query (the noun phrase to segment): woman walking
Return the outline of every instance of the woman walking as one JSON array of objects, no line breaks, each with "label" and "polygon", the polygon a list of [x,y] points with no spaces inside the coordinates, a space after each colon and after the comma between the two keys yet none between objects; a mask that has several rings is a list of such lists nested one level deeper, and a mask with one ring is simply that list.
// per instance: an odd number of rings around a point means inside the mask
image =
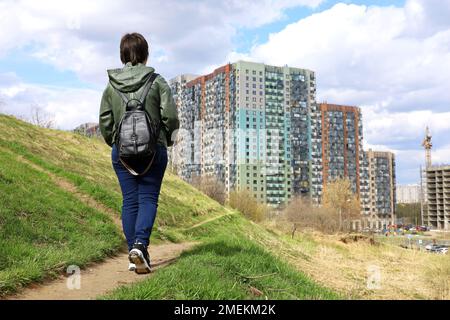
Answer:
[{"label": "woman walking", "polygon": [[[129,270],[141,274],[150,272],[150,259],[147,248],[152,229],[156,216],[161,185],[167,164],[167,147],[173,144],[172,134],[179,126],[176,108],[170,89],[164,78],[157,74],[153,68],[146,65],[149,54],[147,41],[141,34],[134,33],[123,35],[120,45],[120,58],[125,67],[108,71],[109,82],[103,94],[100,109],[99,119],[100,129],[106,143],[112,147],[112,164],[118,178],[123,197],[122,210],[122,226],[128,245],[130,265]],[[154,126],[138,123],[139,119],[148,119],[147,123],[157,124],[157,128],[154,148],[150,144],[144,148],[152,151],[148,157],[139,156],[124,158],[127,151],[139,153],[143,147],[135,142],[143,137],[147,138],[153,132],[146,132]],[[132,135],[131,140],[134,144],[133,148],[123,142],[131,129]],[[139,118],[132,114],[133,110],[145,114],[145,118]],[[126,123],[130,123],[130,130],[126,128]],[[140,103],[144,110],[138,110]]]}]

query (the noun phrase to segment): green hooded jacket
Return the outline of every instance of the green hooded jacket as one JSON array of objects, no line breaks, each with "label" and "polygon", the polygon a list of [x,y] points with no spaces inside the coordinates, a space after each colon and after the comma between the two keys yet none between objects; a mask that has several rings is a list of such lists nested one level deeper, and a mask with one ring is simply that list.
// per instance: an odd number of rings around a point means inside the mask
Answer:
[{"label": "green hooded jacket", "polygon": [[[115,88],[124,93],[130,98],[138,98],[142,92],[143,86],[147,80],[155,70],[142,64],[132,66],[131,63],[127,63],[124,68],[108,70],[109,83],[103,93],[100,109],[99,118],[99,124],[102,135],[106,143],[111,146],[116,142],[116,131],[125,110],[122,100],[119,95],[114,89]],[[158,75],[154,81],[145,101],[145,109],[153,120],[161,122],[161,130],[158,143],[167,147],[173,144],[172,133],[179,128],[179,122],[175,103],[169,86],[163,77]]]}]

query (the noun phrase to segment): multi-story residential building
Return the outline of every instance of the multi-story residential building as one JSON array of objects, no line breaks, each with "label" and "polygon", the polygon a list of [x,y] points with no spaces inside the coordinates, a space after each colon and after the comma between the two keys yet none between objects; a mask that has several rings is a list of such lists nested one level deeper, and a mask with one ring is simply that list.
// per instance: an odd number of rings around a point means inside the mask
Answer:
[{"label": "multi-story residential building", "polygon": [[396,190],[396,195],[397,203],[420,203],[420,196],[421,190],[420,185],[416,184],[412,184],[408,185],[397,185]]},{"label": "multi-story residential building", "polygon": [[320,106],[322,119],[322,155],[323,177],[323,184],[325,189],[327,183],[340,178],[347,178],[350,180],[353,192],[359,196],[361,183],[360,174],[360,163],[363,159],[363,133],[361,111],[358,107],[338,105],[323,103]]},{"label": "multi-story residential building", "polygon": [[224,184],[227,192],[234,190],[248,190],[260,201],[276,207],[285,206],[294,195],[308,196],[319,204],[326,183],[341,177],[349,178],[354,192],[360,197],[362,214],[365,226],[380,227],[393,221],[395,206],[395,159],[393,154],[384,152],[364,152],[361,108],[323,103],[318,106],[315,102],[316,87],[314,71],[285,66],[280,67],[251,62],[239,61],[218,68],[209,74],[197,77],[179,77],[171,82],[179,112],[180,126],[174,160],[179,175],[186,180],[199,175],[212,175]]},{"label": "multi-story residential building", "polygon": [[80,134],[85,135],[89,137],[93,137],[95,136],[100,137],[102,136],[100,131],[99,124],[97,123],[84,123],[75,128],[73,131]]},{"label": "multi-story residential building", "polygon": [[[191,162],[190,160],[193,156],[194,151],[193,146],[193,136],[190,130],[180,129],[185,132],[179,134],[175,134],[174,137],[176,141],[168,154],[169,165],[176,173],[180,174],[186,170],[181,170],[182,167],[188,166],[187,162]],[[189,126],[191,114],[184,104],[182,104],[182,95],[186,87],[186,83],[198,77],[197,75],[183,74],[171,79],[169,82],[174,100],[176,104],[180,122],[180,128],[186,128]]]},{"label": "multi-story residential building", "polygon": [[393,153],[371,151],[363,152],[363,130],[361,110],[357,107],[322,103],[320,106],[322,117],[322,150],[323,184],[324,190],[329,182],[339,178],[349,178],[353,192],[360,198],[362,217],[362,225],[374,228],[389,224],[393,219],[395,208],[395,159]]},{"label": "multi-story residential building", "polygon": [[362,180],[368,189],[361,190],[362,225],[371,228],[379,228],[395,223],[396,186],[395,165],[395,155],[390,152],[386,152],[372,151],[370,148],[363,156],[361,175]]},{"label": "multi-story residential building", "polygon": [[426,212],[424,216],[424,223],[431,226],[434,228],[442,230],[450,230],[450,165],[444,165],[442,166],[430,166],[426,168],[426,193],[427,197],[426,208]]},{"label": "multi-story residential building", "polygon": [[285,205],[294,194],[309,196],[318,202],[322,191],[322,182],[321,117],[320,110],[315,103],[315,76],[313,71],[285,66],[279,67],[242,61],[217,68],[213,73],[199,77],[187,83],[182,91],[180,106],[180,134],[188,136],[187,140],[190,147],[183,147],[185,162],[180,165],[179,175],[188,180],[194,175],[213,175],[225,184],[227,191],[245,189],[250,190],[258,200],[274,206]]}]

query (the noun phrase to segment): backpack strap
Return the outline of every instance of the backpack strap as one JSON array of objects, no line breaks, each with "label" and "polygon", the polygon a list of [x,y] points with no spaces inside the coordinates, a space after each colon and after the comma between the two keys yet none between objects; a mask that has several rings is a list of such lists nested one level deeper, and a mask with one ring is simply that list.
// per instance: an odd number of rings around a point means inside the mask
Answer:
[{"label": "backpack strap", "polygon": [[128,97],[122,92],[113,86],[112,86],[114,89],[119,95],[124,102],[126,106],[129,101]]},{"label": "backpack strap", "polygon": [[152,74],[149,78],[144,86],[142,93],[139,99],[140,102],[143,104],[152,86],[154,81],[159,74],[157,73],[152,73]]},{"label": "backpack strap", "polygon": [[[140,103],[144,103],[145,99],[149,92],[152,86],[154,81],[159,74],[157,73],[152,73],[152,74],[149,78],[144,85],[144,87],[141,95],[139,99]],[[117,89],[116,87],[111,84],[113,88],[119,95],[126,105],[128,104],[128,103],[131,99],[128,98],[126,94]]]},{"label": "backpack strap", "polygon": [[149,170],[151,166],[153,163],[156,153],[157,152],[155,152],[152,157],[146,168],[145,168],[143,172],[139,173],[132,168],[121,158],[119,158],[119,159],[122,164],[127,170],[128,172],[134,176],[142,176],[146,174]]}]

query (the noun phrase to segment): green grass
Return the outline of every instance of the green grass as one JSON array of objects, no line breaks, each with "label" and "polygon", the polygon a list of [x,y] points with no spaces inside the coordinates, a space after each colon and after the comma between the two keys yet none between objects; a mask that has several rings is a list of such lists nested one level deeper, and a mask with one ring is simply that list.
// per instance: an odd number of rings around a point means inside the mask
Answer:
[{"label": "green grass", "polygon": [[[103,142],[97,139],[92,139],[68,132],[39,128],[9,116],[0,115],[0,132],[8,132],[8,136],[0,136],[0,148],[5,148],[25,158],[62,178],[69,180],[81,190],[106,206],[114,210],[119,214],[121,206],[121,196],[119,184],[112,168],[110,157],[111,149]],[[164,239],[170,236],[173,228],[187,227],[213,216],[222,214],[223,207],[174,175],[166,172],[161,191],[155,235]],[[169,234],[165,236],[166,229]]]},{"label": "green grass", "polygon": [[[316,284],[303,274],[276,257],[256,242],[250,240],[248,236],[255,232],[262,231],[265,237],[270,237],[269,233],[264,231],[260,227],[251,224],[240,215],[222,218],[198,228],[193,237],[204,242],[192,250],[182,254],[178,262],[157,272],[151,277],[134,285],[121,287],[101,299],[338,299],[340,296],[334,292]],[[261,292],[256,292],[250,288],[255,288]]]},{"label": "green grass", "polygon": [[0,152],[0,205],[0,295],[12,292],[19,287],[30,282],[53,276],[67,265],[75,264],[82,267],[88,262],[101,259],[113,253],[122,242],[118,231],[114,226],[110,218],[92,208],[85,206],[70,194],[56,187],[47,175],[15,161],[15,156],[5,152]]},{"label": "green grass", "polygon": [[[65,269],[68,265],[75,264],[81,267],[92,261],[100,260],[120,250],[123,244],[121,233],[106,214],[86,206],[71,194],[56,186],[48,175],[18,161],[17,157],[20,156],[57,176],[74,184],[81,191],[91,196],[99,202],[120,214],[121,202],[120,189],[110,161],[110,148],[100,140],[87,138],[73,133],[39,128],[9,116],[0,115],[0,131],[9,133],[0,137],[0,296],[12,293],[30,283],[53,277]],[[222,214],[223,208],[217,203],[171,174],[166,173],[162,189],[157,219],[152,237],[152,244],[167,240],[176,242],[185,240],[185,237],[175,230],[191,225],[215,215]]]},{"label": "green grass", "polygon": [[[123,244],[121,233],[106,214],[84,205],[73,195],[58,187],[47,174],[19,161],[17,157],[22,157],[58,177],[74,184],[78,189],[119,214],[121,205],[120,189],[110,161],[110,148],[101,141],[84,137],[68,132],[38,128],[12,117],[0,115],[0,131],[9,133],[0,137],[0,247],[0,296],[17,291],[21,286],[55,276],[71,264],[82,266],[117,252]],[[166,241],[176,242],[197,240],[202,243],[191,251],[183,254],[176,263],[160,270],[145,281],[133,286],[120,288],[107,298],[196,299],[262,299],[266,297],[276,299],[327,299],[338,298],[337,294],[315,283],[268,251],[262,243],[276,239],[277,235],[243,218],[240,213],[224,207],[167,171],[163,183],[157,217],[151,243]],[[250,286],[264,292],[260,297],[250,292]],[[221,218],[196,226],[200,223],[216,217]]]}]

